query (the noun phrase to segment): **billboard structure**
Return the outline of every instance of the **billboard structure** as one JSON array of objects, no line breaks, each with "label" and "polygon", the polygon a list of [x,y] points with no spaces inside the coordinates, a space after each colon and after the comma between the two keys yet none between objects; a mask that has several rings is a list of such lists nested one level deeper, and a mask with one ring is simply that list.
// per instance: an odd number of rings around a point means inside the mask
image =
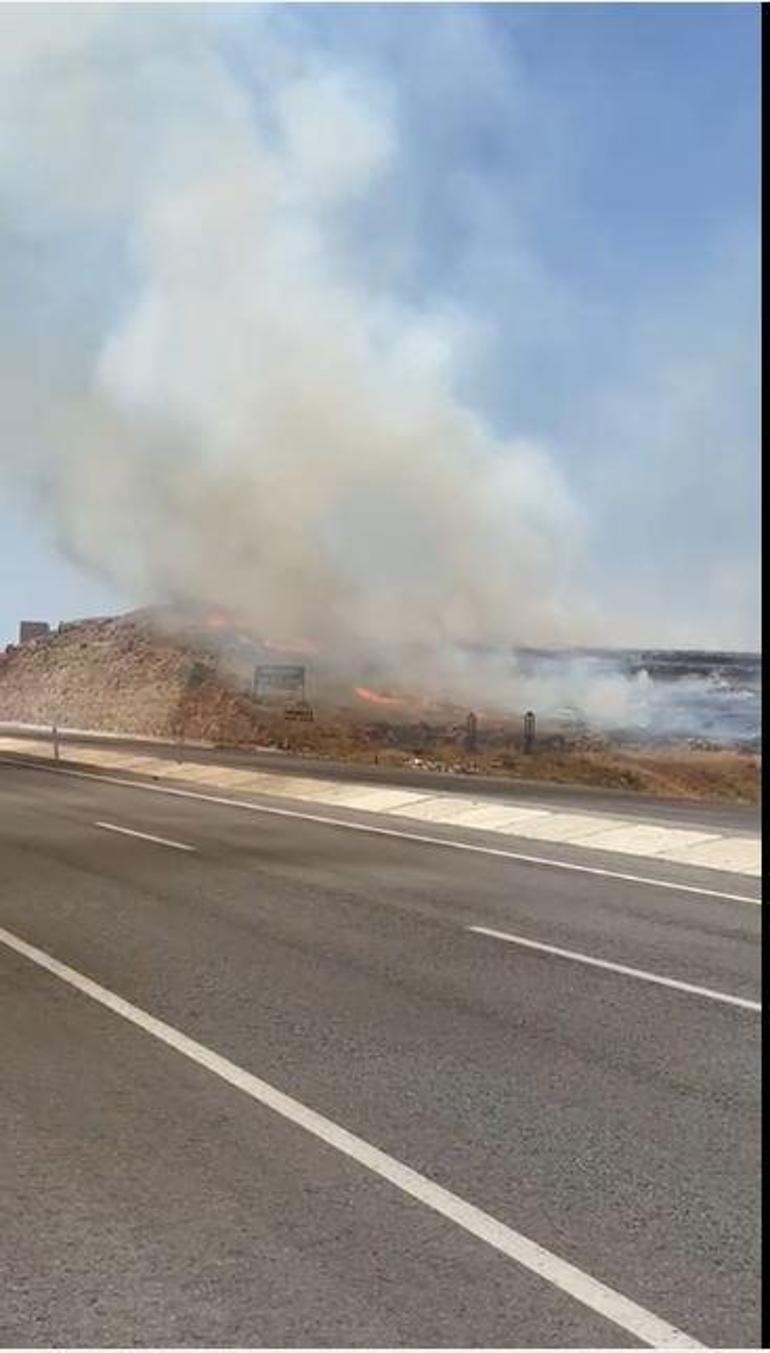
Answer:
[{"label": "billboard structure", "polygon": [[297,665],[259,665],[254,668],[253,693],[258,699],[299,701],[304,703],[305,697],[306,671],[305,666]]}]

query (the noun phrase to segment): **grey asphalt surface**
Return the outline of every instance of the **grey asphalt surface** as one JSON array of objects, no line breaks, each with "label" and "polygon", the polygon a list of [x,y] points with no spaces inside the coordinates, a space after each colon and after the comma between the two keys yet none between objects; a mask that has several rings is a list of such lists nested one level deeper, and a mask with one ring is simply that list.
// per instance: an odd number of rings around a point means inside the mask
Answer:
[{"label": "grey asphalt surface", "polygon": [[[409,767],[401,768],[371,764],[359,765],[293,754],[271,749],[241,751],[196,747],[185,743],[184,760],[196,763],[269,771],[341,781],[373,783],[465,794],[494,799],[501,798],[575,811],[604,812],[674,825],[707,827],[756,834],[760,825],[760,808],[755,805],[708,802],[650,796],[631,791],[580,785],[573,786],[498,777],[438,772]],[[170,760],[178,759],[178,747],[141,738],[111,737],[107,735],[61,733],[61,744],[66,754],[66,745],[123,748]],[[0,728],[16,737],[39,740],[41,733],[6,721]]]},{"label": "grey asphalt surface", "polygon": [[[467,925],[484,925],[755,1000],[759,989],[759,907],[454,850],[88,779],[0,764],[0,924],[381,1148],[710,1346],[759,1346],[758,1015],[467,932]],[[350,1161],[0,945],[2,1082],[0,1324],[3,1346],[631,1346],[623,1331]],[[195,846],[187,853],[99,829],[98,819]],[[753,882],[732,876],[731,891],[747,893]],[[695,887],[708,872],[678,869]]]}]

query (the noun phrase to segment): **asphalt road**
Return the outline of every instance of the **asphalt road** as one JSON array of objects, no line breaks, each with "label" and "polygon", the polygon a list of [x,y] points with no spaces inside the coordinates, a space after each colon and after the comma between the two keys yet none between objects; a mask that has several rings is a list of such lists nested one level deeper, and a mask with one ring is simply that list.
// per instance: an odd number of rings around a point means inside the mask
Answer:
[{"label": "asphalt road", "polygon": [[[759,831],[761,809],[756,805],[697,801],[678,798],[662,798],[631,791],[583,785],[561,785],[539,780],[525,780],[366,764],[360,765],[299,755],[272,749],[226,750],[184,744],[184,759],[189,762],[278,772],[282,775],[312,776],[328,780],[385,784],[468,794],[484,798],[504,798],[555,808],[612,813],[671,825],[694,826],[750,833]],[[179,751],[175,745],[138,738],[63,732],[60,738],[64,755],[68,745],[123,748],[148,753],[160,759],[176,760]],[[38,741],[42,731],[7,722],[0,724],[0,731]]]},{"label": "asphalt road", "polygon": [[[758,1066],[759,906],[412,842],[38,769],[0,765],[0,1045],[2,1049],[0,1324],[3,1346],[376,1346],[627,1347],[651,1342],[661,1320],[706,1346],[759,1346]],[[436,1185],[454,1202],[442,1215]],[[44,954],[68,966],[52,973]]]}]

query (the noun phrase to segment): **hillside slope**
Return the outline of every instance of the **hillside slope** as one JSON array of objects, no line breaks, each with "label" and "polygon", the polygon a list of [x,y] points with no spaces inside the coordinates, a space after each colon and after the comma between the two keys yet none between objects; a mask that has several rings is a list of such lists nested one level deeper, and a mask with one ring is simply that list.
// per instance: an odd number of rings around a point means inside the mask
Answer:
[{"label": "hillside slope", "polygon": [[[75,727],[167,737],[177,736],[183,719],[190,722],[189,736],[214,740],[225,731],[220,725],[234,723],[233,733],[248,736],[258,723],[249,701],[226,689],[216,678],[212,657],[166,638],[140,613],[123,617],[77,622],[46,638],[35,640],[0,656],[0,719],[59,724]],[[189,685],[196,676],[203,678],[197,686]]]}]

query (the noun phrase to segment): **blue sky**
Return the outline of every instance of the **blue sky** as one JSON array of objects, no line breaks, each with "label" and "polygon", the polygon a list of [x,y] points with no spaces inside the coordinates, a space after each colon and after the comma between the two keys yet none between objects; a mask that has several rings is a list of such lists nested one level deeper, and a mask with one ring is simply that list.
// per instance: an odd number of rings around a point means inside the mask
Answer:
[{"label": "blue sky", "polygon": [[[452,334],[452,383],[458,396],[502,438],[524,438],[545,447],[577,503],[585,537],[584,585],[611,617],[615,641],[753,647],[757,642],[758,515],[757,496],[758,7],[751,5],[522,5],[504,6],[287,6],[267,11],[241,7],[138,7],[108,43],[76,55],[87,65],[142,51],[173,41],[175,23],[218,54],[259,112],[262,88],[279,60],[343,70],[360,83],[362,106],[381,103],[399,146],[388,173],[350,193],[329,237],[364,296],[368,288],[414,314],[440,315]],[[25,176],[4,173],[0,144],[0,202],[11,202],[10,225],[0,231],[0,281],[8,302],[0,354],[23,347],[60,373],[72,361],[74,386],[127,306],[136,282],[118,208],[70,213],[40,205]],[[19,617],[52,619],[115,608],[148,599],[104,547],[85,551],[66,526],[30,495],[18,463],[45,432],[26,426],[23,408],[3,431],[0,501],[0,640],[13,639]],[[47,401],[46,376],[30,385],[34,401]],[[14,23],[13,6],[4,6],[0,26]],[[114,159],[132,153],[116,141]]]}]

